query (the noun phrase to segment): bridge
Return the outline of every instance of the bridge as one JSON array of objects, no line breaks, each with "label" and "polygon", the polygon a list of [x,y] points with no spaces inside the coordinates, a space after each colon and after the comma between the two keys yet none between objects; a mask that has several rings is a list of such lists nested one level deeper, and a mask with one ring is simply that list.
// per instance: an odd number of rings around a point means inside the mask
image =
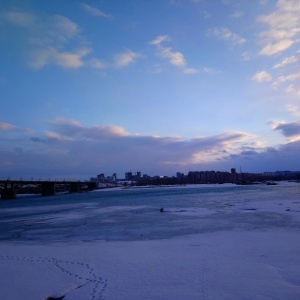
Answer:
[{"label": "bridge", "polygon": [[21,180],[0,180],[0,189],[1,199],[13,199],[17,197],[18,192],[21,188],[29,185],[35,188],[37,194],[37,192],[44,196],[48,196],[53,195],[62,189],[71,193],[77,193],[83,190],[87,190],[89,191],[93,190],[97,188],[97,183],[93,182],[73,181],[37,181],[29,180],[31,181]]}]

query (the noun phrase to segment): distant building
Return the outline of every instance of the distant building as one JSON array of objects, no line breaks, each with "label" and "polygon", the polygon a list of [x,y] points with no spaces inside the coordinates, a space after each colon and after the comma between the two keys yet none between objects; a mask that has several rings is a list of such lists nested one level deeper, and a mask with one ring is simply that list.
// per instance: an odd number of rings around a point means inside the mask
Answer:
[{"label": "distant building", "polygon": [[236,169],[235,168],[231,168],[232,181],[233,183],[237,183],[237,176]]},{"label": "distant building", "polygon": [[117,175],[115,172],[112,176],[108,176],[106,177],[104,173],[99,173],[101,174],[98,174],[96,178],[90,178],[91,183],[92,182],[103,183],[112,183],[117,181]]},{"label": "distant building", "polygon": [[176,173],[176,178],[179,179],[179,180],[184,178],[185,177],[183,173],[179,172]]},{"label": "distant building", "polygon": [[98,182],[103,182],[101,183],[105,182],[106,179],[104,174],[102,173],[98,175],[97,176]]},{"label": "distant building", "polygon": [[133,178],[131,170],[130,172],[126,172],[125,175],[125,180],[132,180]]}]

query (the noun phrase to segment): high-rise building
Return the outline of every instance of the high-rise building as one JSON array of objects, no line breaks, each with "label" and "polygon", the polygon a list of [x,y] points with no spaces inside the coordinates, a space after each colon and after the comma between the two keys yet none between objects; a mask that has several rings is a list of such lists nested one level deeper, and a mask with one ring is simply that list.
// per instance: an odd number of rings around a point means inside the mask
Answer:
[{"label": "high-rise building", "polygon": [[235,168],[231,168],[232,182],[235,183],[237,182],[237,176],[236,169]]},{"label": "high-rise building", "polygon": [[126,172],[125,175],[125,180],[132,180],[133,178],[131,170],[130,172]]}]

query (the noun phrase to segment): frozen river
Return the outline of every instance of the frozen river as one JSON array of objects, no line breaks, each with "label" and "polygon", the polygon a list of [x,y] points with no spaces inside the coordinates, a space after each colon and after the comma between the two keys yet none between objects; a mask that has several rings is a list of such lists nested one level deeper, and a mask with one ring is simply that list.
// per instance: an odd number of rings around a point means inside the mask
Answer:
[{"label": "frozen river", "polygon": [[1,299],[46,299],[51,296],[67,299],[97,300],[104,299],[247,299],[300,299],[300,183],[280,183],[274,186],[260,185],[241,186],[233,185],[203,185],[176,187],[104,190],[87,193],[58,195],[49,197],[25,196],[16,200],[0,202],[0,245],[1,276],[0,289]]}]

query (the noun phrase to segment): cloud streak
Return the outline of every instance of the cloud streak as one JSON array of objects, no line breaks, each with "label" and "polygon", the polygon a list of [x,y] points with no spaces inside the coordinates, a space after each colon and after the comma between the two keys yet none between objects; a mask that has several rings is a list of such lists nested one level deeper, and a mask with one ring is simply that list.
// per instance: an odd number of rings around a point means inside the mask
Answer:
[{"label": "cloud streak", "polygon": [[[95,175],[100,171],[109,172],[124,172],[131,169],[140,169],[154,174],[159,173],[182,170],[190,168],[197,169],[209,168],[226,169],[236,165],[242,161],[252,160],[252,164],[265,153],[271,152],[270,148],[262,148],[254,135],[244,132],[237,131],[225,132],[216,135],[187,139],[180,137],[163,137],[131,134],[122,127],[116,125],[87,127],[75,120],[57,119],[49,123],[49,130],[43,132],[25,131],[19,130],[18,143],[18,149],[16,149],[15,144],[7,138],[5,144],[0,151],[0,173],[1,177],[9,175],[22,176],[26,175],[31,176],[68,176],[87,177]],[[273,129],[279,131],[289,138],[294,138],[300,134],[300,126],[298,122],[289,124],[277,124]],[[14,128],[12,124],[1,123],[0,130],[7,130]],[[289,147],[294,149],[292,142]],[[278,152],[278,147],[272,151]]]},{"label": "cloud streak", "polygon": [[238,35],[234,33],[227,28],[221,27],[214,27],[216,28],[209,29],[207,32],[209,36],[214,36],[220,39],[225,40],[230,42],[234,45],[238,45],[242,44],[246,42],[246,39],[241,37]]},{"label": "cloud streak", "polygon": [[283,52],[288,49],[298,41],[300,32],[300,5],[298,0],[278,0],[276,6],[276,10],[268,15],[262,15],[258,17],[258,21],[266,25],[267,29],[260,34],[260,42],[263,46],[260,52],[261,55],[265,55],[270,56]]},{"label": "cloud streak", "polygon": [[14,128],[15,128],[15,126],[9,123],[4,122],[0,122],[0,131],[8,131]]},{"label": "cloud streak", "polygon": [[159,56],[167,60],[171,64],[177,67],[182,68],[184,74],[193,74],[198,72],[198,70],[194,68],[188,68],[186,62],[184,55],[184,54],[178,51],[174,51],[171,47],[167,47],[163,45],[163,43],[172,41],[171,40],[171,38],[167,35],[162,35],[158,36],[153,40],[148,43],[155,46],[156,46],[157,51]]},{"label": "cloud streak", "polygon": [[84,3],[82,3],[82,6],[84,10],[88,13],[93,16],[105,18],[112,19],[112,15],[105,13],[99,9],[95,7],[88,5]]}]

